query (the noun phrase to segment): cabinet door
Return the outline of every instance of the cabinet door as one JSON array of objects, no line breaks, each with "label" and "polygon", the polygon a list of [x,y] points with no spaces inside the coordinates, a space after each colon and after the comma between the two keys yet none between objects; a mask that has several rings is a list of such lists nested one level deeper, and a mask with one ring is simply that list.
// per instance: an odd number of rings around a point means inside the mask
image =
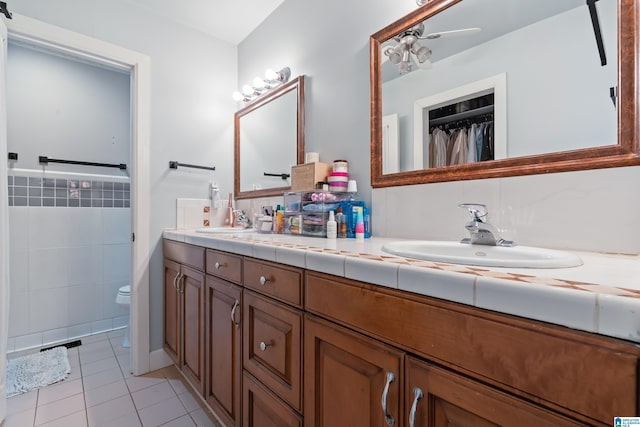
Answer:
[{"label": "cabinet door", "polygon": [[399,407],[403,395],[402,379],[404,356],[402,352],[371,339],[315,317],[307,315],[305,319],[304,346],[305,362],[305,425],[310,427],[321,426],[381,427],[402,425],[401,414]]},{"label": "cabinet door", "polygon": [[405,413],[408,417],[407,425],[411,427],[427,427],[470,426],[481,427],[515,425],[536,427],[577,426],[582,424],[566,418],[467,378],[411,357],[407,357],[406,368]]},{"label": "cabinet door", "polygon": [[178,282],[181,272],[180,264],[165,258],[164,263],[164,340],[163,346],[166,352],[178,367],[180,363],[180,327],[181,323],[180,318],[181,313],[180,306],[180,294],[178,291]]},{"label": "cabinet door", "polygon": [[301,342],[303,318],[301,312],[245,289],[243,297],[243,340],[244,344],[243,359],[243,367],[280,397],[298,411],[302,411],[301,364]]},{"label": "cabinet door", "polygon": [[214,411],[224,423],[228,427],[240,425],[241,374],[242,365],[241,344],[241,301],[242,289],[238,286],[211,276],[206,277],[206,367],[205,398]]},{"label": "cabinet door", "polygon": [[243,427],[302,427],[303,423],[301,417],[295,411],[285,404],[263,385],[245,371],[243,377]]},{"label": "cabinet door", "polygon": [[202,394],[204,393],[204,339],[205,335],[204,326],[204,297],[205,277],[203,273],[182,265],[182,276],[180,289],[183,302],[183,319],[182,336],[183,354],[180,367],[184,374],[192,383],[197,390]]}]

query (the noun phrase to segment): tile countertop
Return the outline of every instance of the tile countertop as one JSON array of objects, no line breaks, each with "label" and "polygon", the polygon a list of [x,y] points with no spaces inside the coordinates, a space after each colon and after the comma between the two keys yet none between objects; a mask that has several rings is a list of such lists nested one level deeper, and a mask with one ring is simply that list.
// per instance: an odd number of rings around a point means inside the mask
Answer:
[{"label": "tile countertop", "polygon": [[338,239],[333,241],[321,238],[253,233],[231,234],[206,234],[184,229],[166,229],[163,234],[164,238],[281,263],[461,303],[482,308],[570,327],[576,329],[624,339],[640,343],[640,256],[634,256],[576,252],[584,262],[584,266],[559,269],[523,269],[480,267],[416,260],[389,255],[381,251],[382,244],[399,239],[373,237],[359,242],[354,239]]}]

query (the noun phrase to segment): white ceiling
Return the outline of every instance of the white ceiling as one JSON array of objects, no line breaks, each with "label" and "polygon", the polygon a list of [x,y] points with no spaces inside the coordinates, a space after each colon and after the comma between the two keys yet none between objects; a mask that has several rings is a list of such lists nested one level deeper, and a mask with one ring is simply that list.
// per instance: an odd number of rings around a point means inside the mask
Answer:
[{"label": "white ceiling", "polygon": [[269,15],[285,0],[182,0],[178,1],[172,0],[129,0],[134,3],[149,8],[150,12],[157,14],[210,35],[214,37],[237,45],[247,36]]}]

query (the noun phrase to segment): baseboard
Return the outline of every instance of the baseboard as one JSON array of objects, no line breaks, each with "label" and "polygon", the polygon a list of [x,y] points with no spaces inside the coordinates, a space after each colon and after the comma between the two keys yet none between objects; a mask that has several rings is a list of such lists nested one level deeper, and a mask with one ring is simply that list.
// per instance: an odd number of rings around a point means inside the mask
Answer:
[{"label": "baseboard", "polygon": [[171,365],[174,363],[171,359],[163,349],[159,349],[151,352],[149,356],[150,358],[150,371],[152,371],[166,367]]}]

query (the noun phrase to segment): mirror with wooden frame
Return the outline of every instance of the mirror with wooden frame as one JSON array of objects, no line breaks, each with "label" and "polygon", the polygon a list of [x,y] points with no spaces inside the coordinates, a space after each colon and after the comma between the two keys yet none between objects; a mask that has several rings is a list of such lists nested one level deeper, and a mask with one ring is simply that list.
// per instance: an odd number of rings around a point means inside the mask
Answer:
[{"label": "mirror with wooden frame", "polygon": [[[371,181],[374,188],[437,182],[501,177],[635,165],[640,164],[638,133],[638,47],[640,43],[638,28],[638,11],[640,0],[568,0],[560,2],[542,2],[534,0],[433,0],[371,36],[370,42],[371,136]],[[446,146],[437,134],[454,139],[463,133],[467,143]],[[485,147],[478,136],[482,125],[484,132]],[[466,146],[464,153],[455,151]]]},{"label": "mirror with wooden frame", "polygon": [[234,114],[234,191],[236,199],[243,199],[282,195],[285,192],[290,190],[290,180],[291,166],[304,162],[304,75],[299,77],[259,97]]}]

